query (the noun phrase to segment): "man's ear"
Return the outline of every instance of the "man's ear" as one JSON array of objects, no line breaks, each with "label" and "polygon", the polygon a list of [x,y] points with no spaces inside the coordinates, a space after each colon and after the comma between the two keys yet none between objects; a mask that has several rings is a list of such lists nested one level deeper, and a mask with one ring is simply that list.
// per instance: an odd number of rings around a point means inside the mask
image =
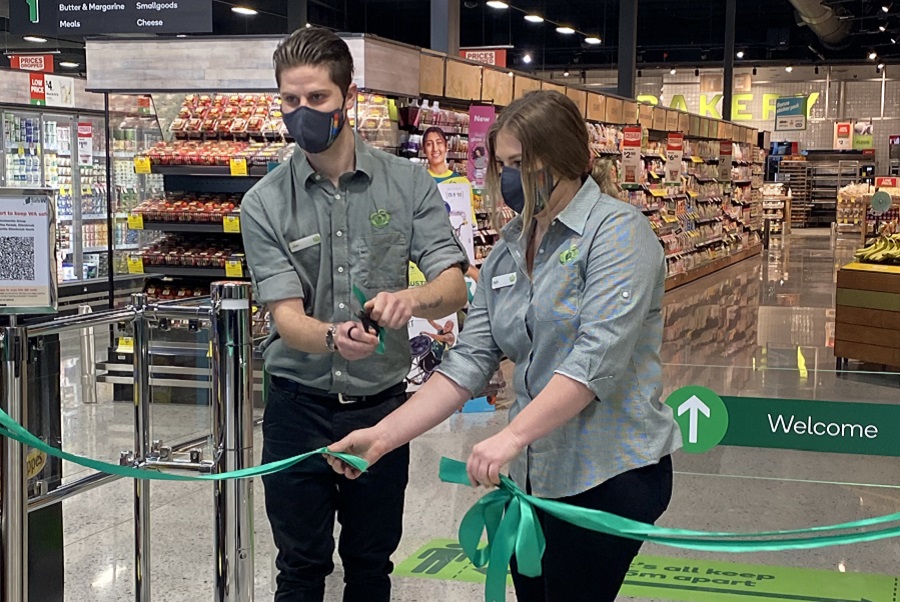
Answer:
[{"label": "man's ear", "polygon": [[355,106],[357,99],[358,92],[358,88],[356,84],[351,83],[348,89],[347,96],[345,100],[345,110],[350,111]]}]

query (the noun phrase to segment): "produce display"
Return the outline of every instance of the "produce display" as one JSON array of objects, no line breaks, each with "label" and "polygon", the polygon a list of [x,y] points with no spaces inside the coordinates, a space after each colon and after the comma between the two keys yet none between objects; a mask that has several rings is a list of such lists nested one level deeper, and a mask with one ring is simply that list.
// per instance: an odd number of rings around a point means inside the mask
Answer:
[{"label": "produce display", "polygon": [[287,132],[282,120],[281,103],[280,97],[270,94],[223,94],[207,95],[189,94],[184,99],[178,117],[172,123],[169,129],[177,138],[224,138],[272,136],[284,137]]},{"label": "produce display", "polygon": [[244,255],[239,241],[230,242],[224,241],[220,238],[180,234],[168,234],[139,252],[145,266],[176,266],[210,268],[224,268],[228,260],[237,260],[244,264]]},{"label": "produce display", "polygon": [[250,165],[265,165],[270,161],[276,161],[281,153],[288,152],[291,145],[285,142],[274,142],[270,143],[260,142],[211,140],[203,141],[177,140],[173,142],[159,142],[149,149],[146,155],[154,165],[229,166],[232,158],[245,158]]},{"label": "produce display", "polygon": [[900,233],[893,233],[894,224],[889,224],[889,227],[873,242],[869,245],[859,250],[854,254],[857,261],[865,263],[900,265]]},{"label": "produce display", "polygon": [[188,193],[184,192],[171,192],[166,194],[164,199],[152,199],[144,201],[132,210],[132,213],[143,215],[144,221],[173,222],[212,223],[221,223],[225,215],[239,215],[242,195]]}]

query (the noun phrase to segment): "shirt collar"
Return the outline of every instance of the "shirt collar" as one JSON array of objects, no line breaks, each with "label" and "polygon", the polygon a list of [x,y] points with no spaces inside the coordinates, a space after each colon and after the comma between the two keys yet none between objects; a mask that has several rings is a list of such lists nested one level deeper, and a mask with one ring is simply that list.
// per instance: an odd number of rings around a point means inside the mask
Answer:
[{"label": "shirt collar", "polygon": [[[570,202],[556,218],[579,236],[583,236],[585,225],[588,219],[595,200],[601,192],[599,186],[592,177],[588,177],[585,182]],[[518,215],[505,226],[502,232],[503,237],[509,242],[518,240],[523,228],[522,217]]]},{"label": "shirt collar", "polygon": [[[357,132],[353,131],[355,146],[355,153],[356,173],[363,173],[370,181],[374,173],[374,158],[369,147]],[[317,174],[311,165],[305,153],[298,146],[295,150],[292,160],[296,176],[300,182],[306,183]]]}]

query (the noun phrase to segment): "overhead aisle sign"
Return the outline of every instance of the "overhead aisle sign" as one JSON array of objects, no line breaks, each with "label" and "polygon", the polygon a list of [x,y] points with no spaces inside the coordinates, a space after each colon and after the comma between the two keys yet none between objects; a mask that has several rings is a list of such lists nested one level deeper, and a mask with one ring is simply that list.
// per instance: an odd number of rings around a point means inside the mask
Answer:
[{"label": "overhead aisle sign", "polygon": [[10,0],[10,33],[29,36],[37,34],[79,36],[84,35],[141,33],[148,34],[211,33],[212,29],[212,0],[170,0],[148,1],[124,0],[102,0],[94,2],[35,0]]},{"label": "overhead aisle sign", "polygon": [[775,122],[775,131],[801,131],[807,129],[807,108],[808,98],[805,96],[793,97],[780,98],[776,101]]}]

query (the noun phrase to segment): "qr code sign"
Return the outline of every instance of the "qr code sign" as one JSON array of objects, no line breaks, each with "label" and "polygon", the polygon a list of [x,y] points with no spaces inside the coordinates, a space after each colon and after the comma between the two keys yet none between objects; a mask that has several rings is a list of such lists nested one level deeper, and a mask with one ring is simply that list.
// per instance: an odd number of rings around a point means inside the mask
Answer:
[{"label": "qr code sign", "polygon": [[0,237],[0,280],[23,281],[35,281],[34,237]]}]

